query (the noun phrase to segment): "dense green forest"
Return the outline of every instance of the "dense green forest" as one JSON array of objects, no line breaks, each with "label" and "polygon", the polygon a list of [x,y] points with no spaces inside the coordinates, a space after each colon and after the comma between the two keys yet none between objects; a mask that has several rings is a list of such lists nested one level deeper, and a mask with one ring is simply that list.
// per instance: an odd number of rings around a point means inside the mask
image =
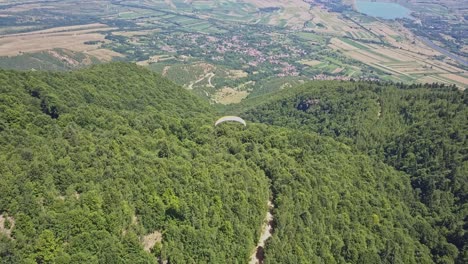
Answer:
[{"label": "dense green forest", "polygon": [[[434,88],[405,89],[385,85],[344,82],[314,82],[301,87],[254,99],[236,107],[251,121],[246,127],[228,123],[214,127],[214,121],[221,115],[206,102],[149,70],[131,64],[113,63],[70,72],[21,72],[0,70],[0,221],[0,263],[159,263],[246,263],[258,240],[269,200],[273,200],[274,231],[265,248],[265,263],[466,263],[467,132],[466,94],[452,89]],[[150,250],[145,250],[146,235],[157,233],[160,237]]]},{"label": "dense green forest", "polygon": [[[381,161],[399,170],[407,173],[415,194],[425,207],[415,208],[430,224],[437,229],[437,233],[419,241],[431,240],[431,251],[434,261],[444,263],[457,258],[460,263],[468,263],[468,235],[466,231],[468,227],[468,148],[467,139],[468,123],[467,92],[455,88],[436,85],[385,85],[374,83],[312,82],[290,90],[267,96],[253,98],[243,103],[244,116],[253,121],[313,132],[332,137],[352,147],[355,153],[367,154],[374,160]],[[427,235],[427,231],[420,229],[419,233]]]}]

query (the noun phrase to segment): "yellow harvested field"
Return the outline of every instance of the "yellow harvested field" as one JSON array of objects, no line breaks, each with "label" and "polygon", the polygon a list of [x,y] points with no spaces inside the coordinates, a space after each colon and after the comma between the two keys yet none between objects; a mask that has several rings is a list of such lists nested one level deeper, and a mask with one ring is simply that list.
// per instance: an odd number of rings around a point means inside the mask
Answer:
[{"label": "yellow harvested field", "polygon": [[445,74],[441,74],[443,75],[429,75],[418,79],[417,81],[423,83],[438,83],[455,84],[462,90],[468,88],[468,83],[464,83],[460,81],[457,81],[453,79],[452,79],[448,77],[457,78],[458,80],[458,76],[449,76]]},{"label": "yellow harvested field", "polygon": [[408,74],[414,74],[433,73],[437,74],[442,72],[440,69],[436,68],[431,69],[429,65],[421,63],[422,62],[416,61],[413,61],[409,62],[399,62],[383,63],[384,65],[397,71],[402,72]]},{"label": "yellow harvested field", "polygon": [[408,75],[404,73],[392,68],[379,63],[377,63],[373,64],[382,70],[386,71],[393,74],[396,73],[402,75],[408,76]]},{"label": "yellow harvested field", "polygon": [[112,32],[113,35],[129,37],[138,36],[143,36],[156,32],[160,32],[160,29],[154,29],[152,30],[131,31],[116,31]]},{"label": "yellow harvested field", "polygon": [[242,99],[246,98],[249,94],[249,92],[245,91],[239,91],[232,88],[226,87],[224,88],[219,90],[214,94],[213,99],[216,103],[225,104],[239,103]]},{"label": "yellow harvested field", "polygon": [[113,58],[118,57],[123,57],[125,56],[121,54],[111,50],[98,48],[100,49],[88,50],[87,49],[86,53],[95,57],[102,61],[111,61]]},{"label": "yellow harvested field", "polygon": [[[368,52],[365,50],[357,50],[359,51],[354,51],[360,53],[368,57],[370,57],[380,62],[389,62],[392,61],[388,58],[383,57],[385,56],[380,56],[376,54],[369,52]],[[375,49],[374,52],[377,52]]]},{"label": "yellow harvested field", "polygon": [[99,48],[99,44],[93,45],[87,45],[83,42],[92,41],[97,41],[106,42],[105,37],[102,33],[95,32],[101,30],[110,30],[114,29],[102,24],[89,24],[79,26],[61,27],[31,32],[27,33],[13,34],[0,36],[0,56],[14,56],[23,53],[37,52],[57,48],[61,48],[79,52],[84,52],[105,60],[110,60],[111,57],[118,56],[118,53],[107,51]]},{"label": "yellow harvested field", "polygon": [[415,60],[411,58],[400,53],[395,52],[394,49],[384,48],[385,47],[380,47],[374,50],[374,51],[383,55],[399,61],[406,62],[413,61]]},{"label": "yellow harvested field", "polygon": [[468,85],[468,78],[460,75],[452,74],[443,74],[440,76],[442,76],[448,79],[453,80],[457,82],[465,85],[466,88]]},{"label": "yellow harvested field", "polygon": [[442,73],[438,71],[434,71],[426,69],[406,69],[396,68],[394,69],[403,72],[405,72],[407,74],[424,74],[428,75],[435,74],[440,74]]},{"label": "yellow harvested field", "polygon": [[403,56],[404,57],[408,57],[412,58],[416,60],[427,60],[428,56],[409,51],[410,50],[400,49],[395,49],[392,51]]},{"label": "yellow harvested field", "polygon": [[[37,27],[33,26],[5,26],[0,28],[0,37],[9,33],[7,32],[22,31],[32,30]],[[1,15],[0,15],[1,18],[3,16]]]},{"label": "yellow harvested field", "polygon": [[407,74],[438,74],[443,73],[443,72],[431,69],[430,68],[416,67],[410,68],[412,67],[391,67],[391,68],[401,72],[403,72]]},{"label": "yellow harvested field", "polygon": [[40,34],[58,32],[64,32],[81,30],[90,29],[108,30],[113,29],[104,24],[98,23],[91,23],[93,24],[77,25],[73,26],[57,27],[48,29],[29,32],[25,33],[20,33],[7,35],[5,35],[9,37],[14,36],[18,36],[29,35]]},{"label": "yellow harvested field", "polygon": [[378,63],[379,61],[379,60],[368,56],[361,53],[357,51],[352,51],[345,53],[352,58],[363,62],[366,63]]},{"label": "yellow harvested field", "polygon": [[419,54],[423,56],[434,56],[441,55],[440,53],[435,50],[431,49],[426,46],[421,42],[417,41],[415,41],[415,44],[407,43],[396,43],[398,44],[393,43],[394,46],[400,47],[404,50],[417,54]]},{"label": "yellow harvested field", "polygon": [[423,77],[418,79],[417,81],[421,83],[434,83],[439,82],[440,84],[440,80],[435,78],[432,76],[425,76]]},{"label": "yellow harvested field", "polygon": [[0,38],[0,56],[14,56],[23,53],[36,52],[56,48],[63,48],[75,51],[85,51],[92,48],[92,46],[83,44],[87,41],[104,41],[104,36],[96,33],[89,34],[86,34],[74,36],[73,35],[65,36],[29,36],[9,38]]},{"label": "yellow harvested field", "polygon": [[391,28],[387,25],[384,24],[380,22],[375,22],[365,26],[367,27],[371,27],[371,29],[376,30],[381,34],[392,36],[400,35],[400,33]]},{"label": "yellow harvested field", "polygon": [[332,44],[339,49],[346,51],[357,50],[358,50],[358,48],[347,43],[337,38],[332,38],[330,41],[331,45]]},{"label": "yellow harvested field", "polygon": [[455,73],[459,73],[463,72],[463,70],[454,66],[448,64],[441,61],[433,60],[429,60],[425,61],[428,65],[432,65],[434,69],[435,68],[439,68],[443,70],[442,71],[446,72]]}]

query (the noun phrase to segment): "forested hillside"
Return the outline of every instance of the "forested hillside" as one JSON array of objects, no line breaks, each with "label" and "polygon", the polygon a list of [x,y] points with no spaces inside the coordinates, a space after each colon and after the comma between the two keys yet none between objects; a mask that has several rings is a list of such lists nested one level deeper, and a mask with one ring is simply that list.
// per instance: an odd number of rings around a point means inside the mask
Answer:
[{"label": "forested hillside", "polygon": [[[296,97],[295,91],[310,91],[306,86],[285,95],[284,103],[271,102],[248,113],[250,119],[280,125],[284,127],[249,122],[246,127],[228,123],[213,127],[219,114],[205,102],[156,74],[135,65],[116,63],[96,66],[83,70],[59,73],[0,71],[0,263],[158,263],[246,263],[257,242],[269,199],[274,202],[274,234],[266,245],[265,262],[271,263],[451,263],[456,258],[462,261],[460,246],[466,239],[462,218],[465,208],[466,180],[466,103],[459,92],[440,90],[425,93],[388,87],[359,86],[363,84],[335,82],[319,83],[312,96]],[[416,106],[432,118],[432,105],[445,103],[443,111],[430,120],[435,127],[445,125],[449,138],[420,133],[414,139],[404,132],[419,128],[399,114],[390,114],[392,107],[399,109],[405,95],[415,99],[413,105],[408,104],[408,116]],[[421,141],[428,142],[432,137],[441,141],[434,152],[445,146],[451,150],[442,153],[446,160],[430,155],[442,165],[433,168],[417,160],[425,148],[416,148]],[[439,197],[439,206],[420,198],[429,193],[424,188],[414,189],[415,179],[432,179],[437,168],[450,182],[435,181],[432,196]],[[383,134],[373,133],[368,145],[360,144],[351,133],[361,133],[387,116],[394,122],[381,129]],[[348,123],[338,120],[339,112],[349,108],[334,108],[339,97],[352,99],[360,109],[350,113]],[[406,149],[413,142],[416,162],[409,163],[398,147]],[[319,109],[328,101],[330,110],[328,120],[317,121],[321,115]],[[376,106],[370,109],[357,98],[366,98]],[[386,94],[402,96],[378,101],[379,95]],[[388,128],[407,136],[391,137]],[[454,121],[437,121],[445,113]],[[327,124],[320,131],[312,124]],[[424,120],[422,116],[413,114],[412,120]],[[296,107],[305,100],[308,107]],[[358,121],[368,125],[352,124]]]},{"label": "forested hillside", "polygon": [[[460,263],[466,263],[468,259],[468,235],[466,231],[468,226],[468,148],[467,139],[468,123],[467,92],[448,87],[433,85],[394,86],[372,83],[314,82],[286,91],[282,91],[267,98],[263,97],[255,98],[243,103],[244,115],[253,121],[308,131],[332,137],[351,146],[356,152],[370,155],[374,160],[382,161],[399,170],[407,173],[415,194],[427,207],[418,209],[431,225],[437,228],[439,237],[434,235],[420,239],[432,245],[432,253],[435,261],[442,263],[457,258]],[[422,229],[420,233],[428,233]]]},{"label": "forested hillside", "polygon": [[[267,180],[260,169],[230,155],[223,147],[223,140],[213,138],[213,115],[207,105],[181,88],[141,68],[124,64],[96,66],[88,70],[62,74],[1,72],[1,100],[0,211],[14,219],[15,225],[10,238],[3,236],[0,256],[4,263],[21,262],[56,263],[154,263],[157,255],[174,263],[201,262],[244,262],[255,242],[255,236],[262,222],[268,196]],[[157,244],[150,255],[143,251],[142,237],[155,231],[162,233],[162,246]]]}]

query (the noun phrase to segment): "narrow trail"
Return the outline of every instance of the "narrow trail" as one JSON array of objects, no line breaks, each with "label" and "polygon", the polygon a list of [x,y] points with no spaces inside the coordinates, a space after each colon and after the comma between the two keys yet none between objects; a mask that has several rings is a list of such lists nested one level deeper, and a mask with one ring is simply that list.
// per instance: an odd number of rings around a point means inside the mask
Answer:
[{"label": "narrow trail", "polygon": [[216,76],[215,75],[214,73],[209,73],[210,75],[208,80],[209,86],[210,87],[214,88],[214,86],[211,81],[212,77]]},{"label": "narrow trail", "polygon": [[187,89],[191,90],[193,89],[193,85],[194,85],[202,81],[207,78],[209,78],[208,81],[209,81],[209,85],[210,87],[214,87],[211,83],[211,79],[215,74],[211,72],[209,72],[199,79],[193,82],[190,82],[190,83],[187,88]]},{"label": "narrow trail", "polygon": [[262,264],[264,259],[264,248],[266,240],[271,237],[274,230],[273,229],[273,222],[274,218],[272,214],[272,211],[274,207],[274,205],[270,199],[268,202],[268,210],[266,214],[265,221],[260,238],[256,247],[250,258],[249,264]]}]

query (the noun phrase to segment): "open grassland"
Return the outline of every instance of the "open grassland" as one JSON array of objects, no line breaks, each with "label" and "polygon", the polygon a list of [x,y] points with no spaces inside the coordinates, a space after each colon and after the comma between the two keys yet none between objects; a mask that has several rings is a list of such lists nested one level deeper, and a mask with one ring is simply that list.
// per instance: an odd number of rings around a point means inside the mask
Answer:
[{"label": "open grassland", "polygon": [[237,103],[241,102],[241,100],[245,98],[250,94],[246,91],[241,91],[231,88],[223,88],[219,90],[218,90],[213,97],[213,99],[215,103],[224,104],[230,104]]}]

